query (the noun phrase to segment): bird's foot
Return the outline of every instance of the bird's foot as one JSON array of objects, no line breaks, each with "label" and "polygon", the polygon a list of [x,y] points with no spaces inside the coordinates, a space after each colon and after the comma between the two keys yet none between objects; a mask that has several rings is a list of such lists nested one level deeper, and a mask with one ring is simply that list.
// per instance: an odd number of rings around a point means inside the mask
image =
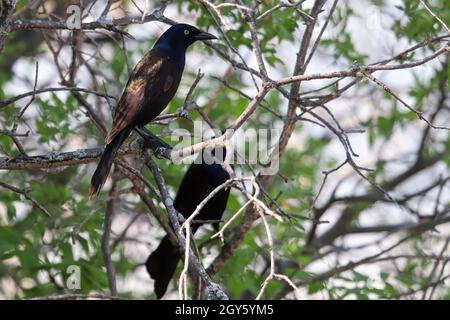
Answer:
[{"label": "bird's foot", "polygon": [[186,119],[188,120],[192,122],[193,122],[192,118],[189,115],[188,111],[184,109],[180,112],[179,117],[182,118]]},{"label": "bird's foot", "polygon": [[167,158],[168,150],[169,152],[172,148],[171,146],[162,140],[156,137],[147,137],[144,142],[144,146],[148,147],[152,150],[154,154],[158,159]]},{"label": "bird's foot", "polygon": [[148,148],[152,149],[153,152],[157,158],[168,158],[168,151],[172,150],[172,146],[167,143],[149,131],[144,128],[139,128],[141,129],[137,129],[138,132],[144,140],[143,144],[144,148]]},{"label": "bird's foot", "polygon": [[161,146],[159,146],[154,149],[153,150],[155,156],[159,159],[167,158],[167,150],[172,148],[168,148]]}]

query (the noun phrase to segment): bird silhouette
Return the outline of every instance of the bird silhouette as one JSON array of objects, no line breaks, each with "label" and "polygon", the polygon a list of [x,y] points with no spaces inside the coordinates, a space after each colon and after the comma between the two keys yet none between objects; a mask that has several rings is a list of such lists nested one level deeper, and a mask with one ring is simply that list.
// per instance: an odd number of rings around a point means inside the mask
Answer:
[{"label": "bird silhouette", "polygon": [[[209,160],[205,161],[198,159],[190,166],[182,180],[180,185],[173,205],[177,211],[187,218],[192,214],[200,203],[217,187],[227,181],[230,177],[226,170],[222,166],[219,161],[210,161],[216,159],[220,159],[220,154],[224,157],[225,149],[219,148],[220,152],[202,153],[204,154],[212,154],[214,159],[208,158]],[[167,234],[161,241],[157,249],[150,254],[145,264],[148,273],[154,280],[154,291],[158,299],[163,296],[174,273],[181,256],[179,249],[176,245],[172,244]],[[222,217],[224,211],[228,200],[230,189],[226,188],[221,190],[212,197],[201,210],[194,220],[212,220],[219,221]],[[191,228],[193,235],[197,231],[201,224],[196,222]],[[213,222],[214,229],[218,230],[219,226],[219,222]]]}]

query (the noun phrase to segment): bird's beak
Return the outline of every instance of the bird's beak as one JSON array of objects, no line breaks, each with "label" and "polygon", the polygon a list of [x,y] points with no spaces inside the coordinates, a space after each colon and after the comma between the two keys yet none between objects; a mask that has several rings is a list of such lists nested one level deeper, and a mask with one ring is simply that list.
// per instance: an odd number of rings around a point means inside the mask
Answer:
[{"label": "bird's beak", "polygon": [[209,33],[205,32],[201,32],[196,35],[193,37],[197,40],[202,40],[202,41],[206,40],[210,40],[217,39],[217,37]]}]

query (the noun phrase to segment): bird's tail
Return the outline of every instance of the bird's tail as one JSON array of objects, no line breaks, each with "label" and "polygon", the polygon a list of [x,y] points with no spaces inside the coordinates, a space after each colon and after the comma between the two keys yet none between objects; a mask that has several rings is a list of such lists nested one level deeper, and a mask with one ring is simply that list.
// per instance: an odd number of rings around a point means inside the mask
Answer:
[{"label": "bird's tail", "polygon": [[101,190],[107,178],[113,162],[117,152],[122,144],[132,131],[132,127],[127,127],[118,134],[114,138],[110,143],[106,145],[99,163],[91,179],[89,194],[89,199],[94,198]]},{"label": "bird's tail", "polygon": [[154,292],[159,300],[165,293],[167,289],[169,283],[172,277],[175,272],[178,262],[181,256],[178,250],[170,241],[168,236],[166,235],[161,241],[158,247],[155,251],[151,253],[147,260],[145,264],[147,271],[152,279],[154,279]]}]

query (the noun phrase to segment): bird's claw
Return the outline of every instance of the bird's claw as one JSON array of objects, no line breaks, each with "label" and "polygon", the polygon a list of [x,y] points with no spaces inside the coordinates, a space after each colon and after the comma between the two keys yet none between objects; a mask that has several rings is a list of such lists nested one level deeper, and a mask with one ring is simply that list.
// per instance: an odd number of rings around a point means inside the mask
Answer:
[{"label": "bird's claw", "polygon": [[155,154],[156,158],[161,159],[165,158],[165,151],[167,148],[160,146],[159,146],[154,149],[154,156]]},{"label": "bird's claw", "polygon": [[190,117],[188,111],[184,109],[184,110],[181,111],[179,115],[180,117],[188,120],[192,122],[193,121]]}]

